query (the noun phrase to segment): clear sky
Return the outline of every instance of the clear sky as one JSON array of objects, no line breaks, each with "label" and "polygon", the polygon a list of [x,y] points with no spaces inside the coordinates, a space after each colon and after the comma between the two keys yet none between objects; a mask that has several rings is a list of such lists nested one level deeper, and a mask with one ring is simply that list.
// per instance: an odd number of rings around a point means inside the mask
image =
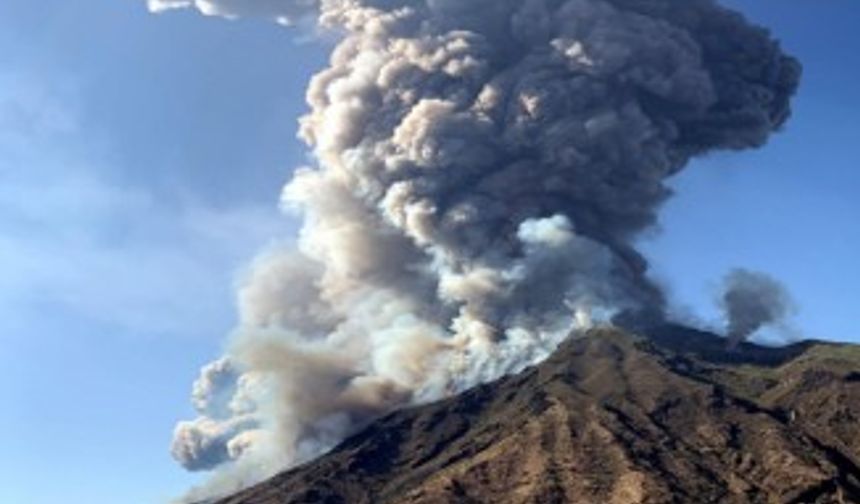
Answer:
[{"label": "clear sky", "polygon": [[[232,286],[241,269],[260,249],[292,238],[296,223],[278,215],[276,203],[281,184],[305,158],[303,147],[294,139],[295,120],[304,109],[303,90],[310,75],[324,64],[326,51],[286,29],[262,22],[214,20],[183,11],[152,17],[138,0],[4,0],[0,5],[0,390],[6,406],[0,412],[0,432],[4,432],[0,474],[0,502],[12,504],[88,503],[93,504],[158,503],[176,495],[195,480],[174,465],[167,450],[175,420],[191,416],[187,393],[200,365],[217,355],[234,321]],[[860,306],[860,153],[860,95],[857,91],[860,5],[856,0],[725,0],[773,30],[806,67],[793,121],[763,151],[715,155],[699,162],[673,183],[679,195],[664,209],[661,229],[642,239],[644,246],[675,300],[706,321],[714,320],[712,297],[722,274],[736,265],[767,271],[782,279],[793,292],[800,310],[795,325],[809,337],[860,341],[854,318]]]}]

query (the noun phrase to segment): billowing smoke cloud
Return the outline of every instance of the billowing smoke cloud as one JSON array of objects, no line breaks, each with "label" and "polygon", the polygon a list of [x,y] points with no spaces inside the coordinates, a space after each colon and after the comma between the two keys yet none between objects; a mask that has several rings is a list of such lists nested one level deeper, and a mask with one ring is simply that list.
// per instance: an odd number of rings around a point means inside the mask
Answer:
[{"label": "billowing smoke cloud", "polygon": [[174,458],[187,469],[195,471],[213,469],[226,460],[237,458],[241,451],[242,445],[240,434],[256,427],[258,423],[254,416],[247,414],[254,409],[243,402],[243,396],[239,394],[241,374],[236,370],[229,358],[222,358],[204,367],[192,388],[192,404],[200,415],[195,421],[180,422],[175,428],[174,439],[171,452]]},{"label": "billowing smoke cloud", "polygon": [[724,280],[723,292],[719,302],[724,311],[728,326],[727,331],[730,346],[734,347],[764,327],[780,323],[789,313],[793,304],[789,293],[781,283],[767,274],[740,269],[736,269],[729,273]]},{"label": "billowing smoke cloud", "polygon": [[[789,117],[789,100],[796,87],[800,68],[765,31],[709,0],[328,0],[317,1],[151,0],[152,8],[194,6],[208,14],[265,16],[287,22],[316,11],[321,24],[343,34],[327,68],[313,79],[307,94],[311,110],[301,121],[301,136],[313,150],[318,166],[298,170],[283,192],[283,205],[305,219],[297,248],[260,258],[240,291],[241,321],[228,356],[239,377],[217,387],[231,397],[227,410],[202,408],[199,420],[179,426],[172,451],[188,468],[212,467],[219,457],[228,471],[259,476],[320,454],[368,420],[395,407],[442,397],[544,359],[576,325],[614,317],[629,320],[662,313],[663,295],[646,277],[647,263],[631,245],[632,238],[655,221],[658,208],[671,193],[664,183],[693,157],[713,150],[758,147]],[[201,382],[194,390],[197,397],[222,397]]]}]

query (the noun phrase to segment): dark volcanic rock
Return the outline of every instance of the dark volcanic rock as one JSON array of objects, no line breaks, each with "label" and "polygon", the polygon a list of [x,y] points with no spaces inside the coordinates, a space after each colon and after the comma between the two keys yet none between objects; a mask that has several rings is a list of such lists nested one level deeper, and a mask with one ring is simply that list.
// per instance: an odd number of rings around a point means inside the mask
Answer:
[{"label": "dark volcanic rock", "polygon": [[380,419],[324,457],[220,501],[225,504],[547,503],[629,504],[642,503],[859,503],[860,495],[860,348],[811,342],[775,349],[746,344],[734,351],[726,350],[721,338],[679,327],[660,327],[643,339],[615,329],[595,330],[566,342],[549,360],[518,375],[508,377],[441,402],[397,412]]}]

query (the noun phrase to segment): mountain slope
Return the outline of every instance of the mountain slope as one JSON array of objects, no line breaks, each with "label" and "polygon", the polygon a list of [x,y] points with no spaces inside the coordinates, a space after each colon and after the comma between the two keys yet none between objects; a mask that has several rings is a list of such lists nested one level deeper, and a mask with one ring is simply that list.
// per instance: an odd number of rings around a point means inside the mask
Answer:
[{"label": "mountain slope", "polygon": [[727,351],[718,337],[684,328],[669,326],[651,330],[647,339],[613,329],[600,329],[568,340],[546,363],[438,403],[396,412],[377,421],[326,456],[225,499],[219,504],[352,503],[511,503],[825,503],[860,502],[860,348],[809,342],[774,350],[744,343],[738,351]]}]

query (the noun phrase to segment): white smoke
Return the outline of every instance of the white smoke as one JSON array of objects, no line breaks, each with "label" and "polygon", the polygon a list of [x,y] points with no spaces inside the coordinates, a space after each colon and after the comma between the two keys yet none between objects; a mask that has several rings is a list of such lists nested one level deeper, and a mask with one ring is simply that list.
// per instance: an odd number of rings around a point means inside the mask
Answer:
[{"label": "white smoke", "polygon": [[[301,136],[313,150],[318,166],[299,170],[283,191],[283,205],[305,219],[297,248],[260,258],[240,291],[241,322],[227,357],[236,379],[218,386],[230,396],[226,408],[201,408],[201,418],[178,426],[172,453],[190,470],[221,464],[222,475],[239,475],[236,486],[320,454],[376,416],[403,405],[437,399],[540,361],[577,325],[618,317],[627,320],[660,315],[664,306],[661,291],[646,278],[647,263],[630,245],[631,239],[654,222],[659,205],[671,194],[663,181],[683,168],[691,157],[719,148],[734,149],[758,146],[787,119],[800,68],[765,31],[709,0],[330,0],[318,1],[150,0],[151,8],[190,7],[222,16],[255,15],[289,23],[318,9],[320,23],[344,34],[327,68],[312,80],[307,96],[311,110],[301,121]],[[223,402],[208,384],[223,365],[214,365],[195,387],[195,403]]]},{"label": "white smoke", "polygon": [[315,13],[318,6],[319,0],[146,0],[149,10],[156,13],[175,9],[188,8],[194,8],[205,15],[232,18],[247,16],[269,18],[286,25],[292,24],[300,18]]}]

